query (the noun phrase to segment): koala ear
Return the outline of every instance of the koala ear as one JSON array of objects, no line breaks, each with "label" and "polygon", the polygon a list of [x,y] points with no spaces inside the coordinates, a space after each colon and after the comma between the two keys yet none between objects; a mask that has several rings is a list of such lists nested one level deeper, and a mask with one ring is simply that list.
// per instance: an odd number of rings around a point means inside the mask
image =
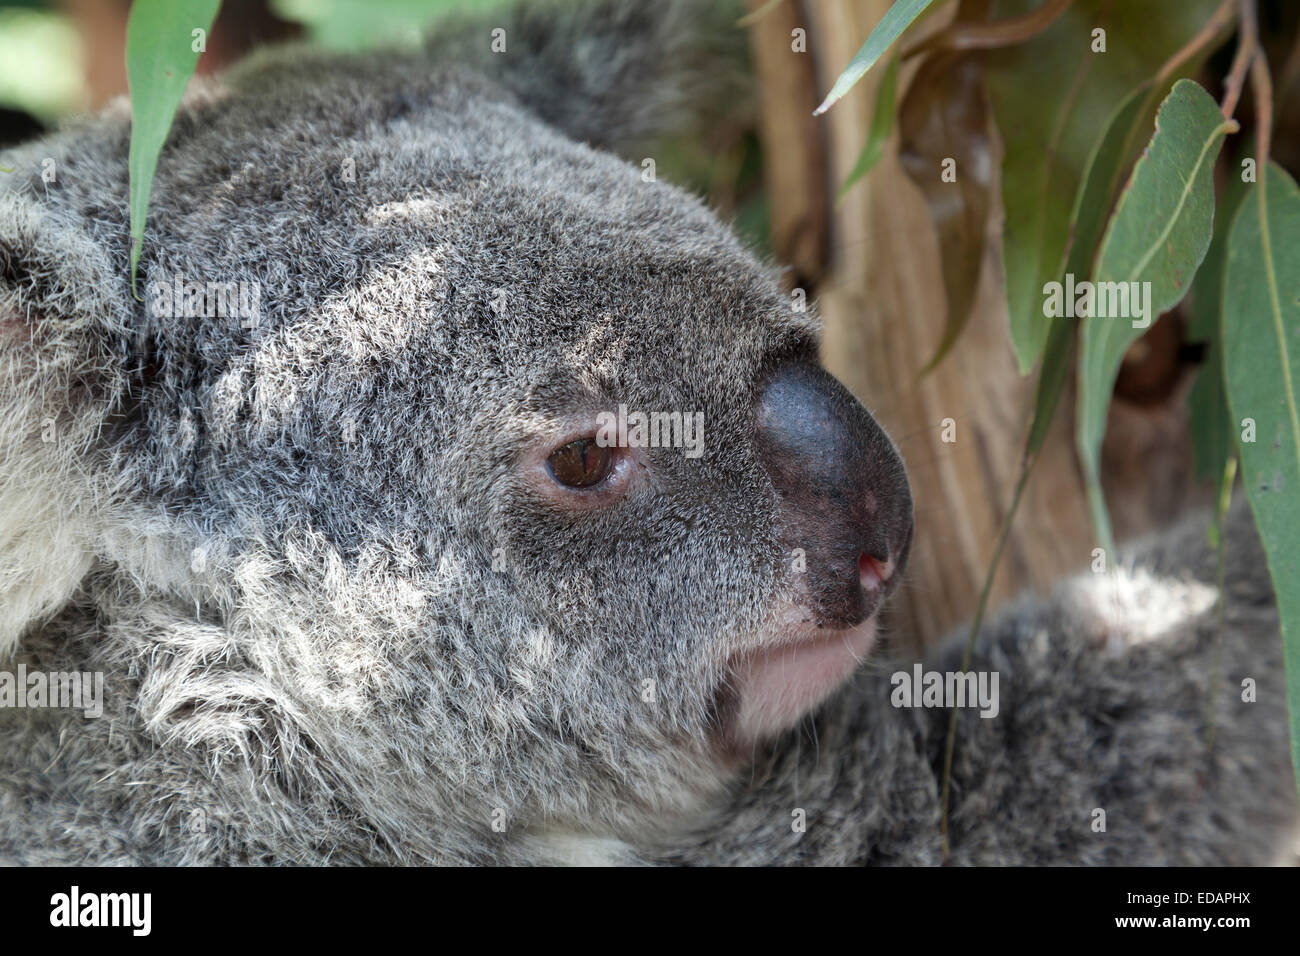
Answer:
[{"label": "koala ear", "polygon": [[748,80],[746,31],[735,29],[731,5],[683,0],[524,0],[511,4],[452,14],[439,20],[425,47],[429,56],[440,63],[458,63],[496,79],[539,116],[577,140],[608,148],[638,159],[642,154],[633,150],[660,137],[702,132],[754,109],[753,86]]},{"label": "koala ear", "polygon": [[1,175],[0,202],[0,658],[13,649],[23,631],[61,609],[90,568],[99,523],[95,513],[105,498],[95,488],[105,480],[94,463],[106,418],[122,392],[127,364],[120,343],[128,343],[132,312],[128,278],[118,270],[111,255],[92,236],[90,225],[60,206],[57,195],[44,197],[15,174]]}]

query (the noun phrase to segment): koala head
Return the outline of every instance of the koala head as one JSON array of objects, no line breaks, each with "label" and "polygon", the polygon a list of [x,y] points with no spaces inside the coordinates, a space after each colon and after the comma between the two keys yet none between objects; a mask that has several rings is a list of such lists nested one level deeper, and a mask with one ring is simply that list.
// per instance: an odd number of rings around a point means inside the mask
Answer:
[{"label": "koala head", "polygon": [[135,299],[128,272],[126,106],[5,156],[7,187],[0,199],[0,307],[6,413],[3,508],[5,639],[19,644],[68,604],[92,605],[119,682],[120,715],[186,768],[291,800],[322,790],[389,842],[431,854],[448,826],[487,832],[495,812],[526,828],[547,821],[614,831],[707,794],[761,741],[796,723],[849,675],[871,644],[877,608],[899,579],[911,539],[911,503],[900,455],[869,413],[817,364],[817,329],[763,266],[695,199],[615,157],[573,142],[488,84],[394,59],[328,67],[306,55],[255,62],[188,98],[159,164]]}]

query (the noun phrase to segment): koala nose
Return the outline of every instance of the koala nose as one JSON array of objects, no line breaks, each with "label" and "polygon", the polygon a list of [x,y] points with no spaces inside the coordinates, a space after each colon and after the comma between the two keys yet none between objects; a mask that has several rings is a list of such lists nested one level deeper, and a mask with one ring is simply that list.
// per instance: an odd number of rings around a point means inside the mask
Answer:
[{"label": "koala nose", "polygon": [[819,627],[842,628],[854,626],[869,616],[897,583],[910,546],[913,526],[911,497],[903,463],[890,438],[852,394],[825,370],[805,362],[781,366],[763,388],[756,411],[758,453],[781,498],[783,544],[790,550],[803,549],[806,569],[799,588]]}]

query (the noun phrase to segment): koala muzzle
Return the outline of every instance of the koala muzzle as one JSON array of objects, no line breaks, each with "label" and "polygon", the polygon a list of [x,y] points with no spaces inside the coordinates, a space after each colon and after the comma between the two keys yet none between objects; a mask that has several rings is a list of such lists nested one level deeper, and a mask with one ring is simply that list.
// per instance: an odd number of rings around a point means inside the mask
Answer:
[{"label": "koala muzzle", "polygon": [[898,582],[911,542],[913,525],[911,497],[902,459],[883,429],[843,385],[823,369],[805,362],[780,366],[761,392],[756,412],[757,444],[761,459],[781,498],[782,542],[799,577],[797,592],[819,628],[851,628],[869,617]]}]

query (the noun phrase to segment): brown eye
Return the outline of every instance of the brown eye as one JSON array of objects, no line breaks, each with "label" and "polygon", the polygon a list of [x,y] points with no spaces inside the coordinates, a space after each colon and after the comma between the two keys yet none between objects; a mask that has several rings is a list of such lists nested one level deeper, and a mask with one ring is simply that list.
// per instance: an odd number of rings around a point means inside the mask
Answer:
[{"label": "brown eye", "polygon": [[597,484],[609,474],[613,461],[612,448],[599,446],[595,438],[582,438],[569,443],[555,450],[547,460],[548,469],[553,477],[562,485],[581,488]]}]

